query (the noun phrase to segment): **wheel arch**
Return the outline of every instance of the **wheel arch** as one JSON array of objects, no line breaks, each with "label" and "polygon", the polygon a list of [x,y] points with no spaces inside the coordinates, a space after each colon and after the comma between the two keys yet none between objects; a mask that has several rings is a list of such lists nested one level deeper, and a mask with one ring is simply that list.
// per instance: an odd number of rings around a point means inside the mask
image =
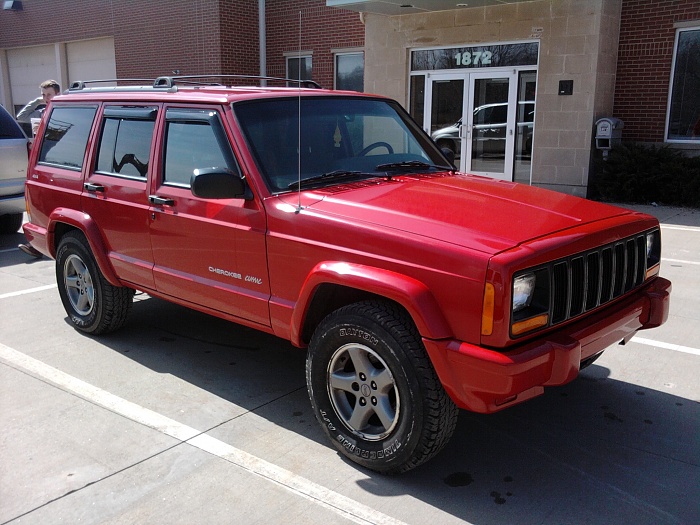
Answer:
[{"label": "wheel arch", "polygon": [[57,208],[51,213],[47,230],[47,247],[52,257],[56,257],[57,250],[62,238],[70,231],[81,231],[87,240],[93,256],[104,277],[111,285],[122,286],[108,258],[107,249],[101,234],[95,222],[89,215],[76,210]]},{"label": "wheel arch", "polygon": [[452,332],[435,298],[425,284],[411,277],[384,269],[343,262],[324,262],[318,264],[307,277],[292,315],[291,338],[294,345],[305,346],[309,342],[314,330],[325,316],[343,306],[363,300],[372,299],[388,300],[395,303],[406,311],[422,336],[434,339],[450,337]]}]

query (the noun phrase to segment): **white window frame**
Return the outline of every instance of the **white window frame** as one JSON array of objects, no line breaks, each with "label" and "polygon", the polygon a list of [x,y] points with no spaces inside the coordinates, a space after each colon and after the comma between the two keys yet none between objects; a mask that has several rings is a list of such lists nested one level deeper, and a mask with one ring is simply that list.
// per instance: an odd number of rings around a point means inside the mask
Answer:
[{"label": "white window frame", "polygon": [[681,144],[688,145],[692,147],[700,147],[700,137],[687,139],[679,139],[669,138],[669,127],[671,116],[671,107],[673,96],[673,87],[676,71],[675,71],[678,48],[679,40],[681,33],[689,31],[700,31],[700,24],[697,20],[690,22],[680,22],[675,25],[676,29],[672,59],[672,67],[670,76],[666,112],[666,118],[664,132],[664,141],[671,144]]},{"label": "white window frame", "polygon": [[337,90],[338,70],[338,66],[337,61],[339,56],[361,55],[363,59],[363,91],[364,89],[364,68],[365,60],[364,48],[354,48],[352,49],[332,49],[334,69],[333,82],[333,88]]}]

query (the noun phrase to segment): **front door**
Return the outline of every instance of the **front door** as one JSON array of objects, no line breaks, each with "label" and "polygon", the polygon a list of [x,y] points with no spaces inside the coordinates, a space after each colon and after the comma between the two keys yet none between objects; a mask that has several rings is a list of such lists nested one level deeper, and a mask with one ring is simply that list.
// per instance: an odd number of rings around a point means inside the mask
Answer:
[{"label": "front door", "polygon": [[264,212],[258,199],[210,199],[194,196],[189,187],[194,169],[219,168],[241,173],[230,145],[221,108],[187,108],[167,107],[165,114],[163,150],[158,156],[162,160],[149,197],[152,212],[150,236],[155,264],[153,270],[156,288],[161,293],[262,325],[270,326],[268,304],[270,293],[267,266]]},{"label": "front door", "polygon": [[441,148],[448,148],[454,152],[456,166],[462,171],[507,180],[513,180],[513,168],[516,122],[517,77],[515,72],[489,72],[431,74],[428,78],[426,93],[425,127]]}]

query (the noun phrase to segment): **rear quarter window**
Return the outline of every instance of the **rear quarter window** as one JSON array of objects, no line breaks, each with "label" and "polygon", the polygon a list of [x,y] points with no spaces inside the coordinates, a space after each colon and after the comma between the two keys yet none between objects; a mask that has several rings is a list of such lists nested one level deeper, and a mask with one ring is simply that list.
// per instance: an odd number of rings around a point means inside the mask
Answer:
[{"label": "rear quarter window", "polygon": [[19,125],[5,109],[0,107],[0,138],[7,139],[21,139],[26,138],[24,133]]},{"label": "rear quarter window", "polygon": [[82,169],[88,139],[96,111],[96,107],[55,107],[52,111],[42,139],[39,163],[57,165],[71,169]]}]

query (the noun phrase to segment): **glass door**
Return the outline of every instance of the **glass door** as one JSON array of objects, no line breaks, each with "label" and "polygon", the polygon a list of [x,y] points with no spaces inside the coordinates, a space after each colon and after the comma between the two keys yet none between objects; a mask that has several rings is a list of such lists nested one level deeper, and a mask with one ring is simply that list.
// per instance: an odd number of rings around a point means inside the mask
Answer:
[{"label": "glass door", "polygon": [[517,78],[514,72],[502,73],[498,72],[470,73],[429,74],[425,86],[425,98],[424,127],[440,148],[448,148],[455,156],[455,164],[460,171],[475,173],[499,179],[513,180],[513,159],[514,155],[517,85]]},{"label": "glass door", "polygon": [[499,179],[513,181],[513,156],[515,140],[516,94],[516,78],[514,73],[504,73],[487,72],[469,74],[469,87],[470,93],[466,115],[466,160],[463,164],[466,171]]},{"label": "glass door", "polygon": [[424,129],[428,132],[440,148],[450,150],[454,156],[454,163],[460,170],[463,156],[464,137],[463,132],[464,128],[462,120],[465,109],[467,78],[462,74],[431,74],[428,78],[425,93]]}]

